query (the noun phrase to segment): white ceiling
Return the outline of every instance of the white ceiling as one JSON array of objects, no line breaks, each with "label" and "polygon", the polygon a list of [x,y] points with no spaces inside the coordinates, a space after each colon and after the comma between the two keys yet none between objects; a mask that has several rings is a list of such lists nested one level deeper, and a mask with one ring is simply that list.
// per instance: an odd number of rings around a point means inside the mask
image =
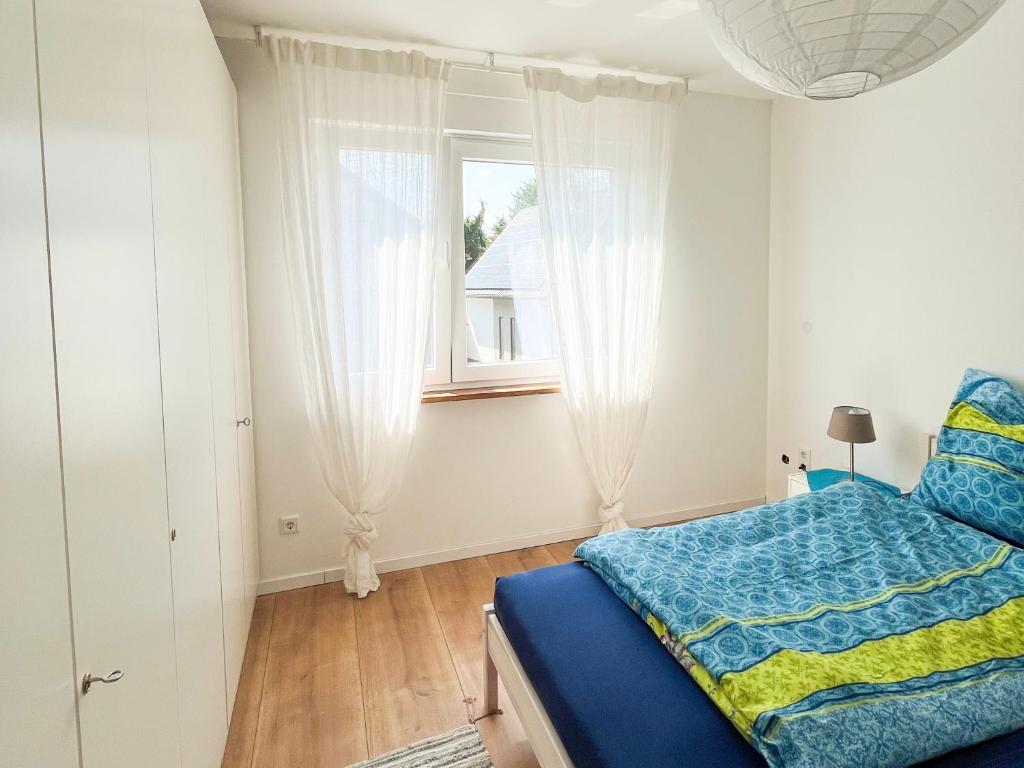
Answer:
[{"label": "white ceiling", "polygon": [[695,0],[201,0],[210,20],[232,22],[393,41],[409,42],[602,65],[633,70],[690,77],[695,89],[766,98],[770,95],[739,76],[721,59],[705,29]]}]

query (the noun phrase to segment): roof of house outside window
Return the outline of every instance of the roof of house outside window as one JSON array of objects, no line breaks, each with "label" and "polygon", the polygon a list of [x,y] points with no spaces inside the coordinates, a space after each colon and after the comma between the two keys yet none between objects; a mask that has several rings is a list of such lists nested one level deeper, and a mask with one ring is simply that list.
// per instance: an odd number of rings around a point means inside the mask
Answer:
[{"label": "roof of house outside window", "polygon": [[538,206],[521,209],[481,256],[466,275],[465,284],[467,295],[497,297],[516,295],[538,295],[546,290],[546,274],[541,239]]}]

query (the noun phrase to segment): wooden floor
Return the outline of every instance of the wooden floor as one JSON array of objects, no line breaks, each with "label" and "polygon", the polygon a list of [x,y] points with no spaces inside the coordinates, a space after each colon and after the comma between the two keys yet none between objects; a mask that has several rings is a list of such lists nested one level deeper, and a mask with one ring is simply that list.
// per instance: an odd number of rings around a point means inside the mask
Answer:
[{"label": "wooden floor", "polygon": [[[257,600],[223,764],[224,768],[339,768],[467,723],[467,698],[482,703],[482,604],[492,601],[494,580],[499,576],[568,561],[579,540],[383,574],[381,589],[361,601],[346,593],[340,582],[262,596]],[[497,768],[537,767],[518,720],[502,693],[503,715],[484,719],[477,725]]]}]

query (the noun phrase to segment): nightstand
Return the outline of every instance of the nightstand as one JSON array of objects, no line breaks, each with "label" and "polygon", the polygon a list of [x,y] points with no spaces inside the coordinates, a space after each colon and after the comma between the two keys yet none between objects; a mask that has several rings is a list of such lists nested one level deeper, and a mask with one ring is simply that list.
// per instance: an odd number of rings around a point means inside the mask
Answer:
[{"label": "nightstand", "polygon": [[[788,476],[788,497],[790,498],[823,488],[833,484],[846,481],[849,474],[847,470],[827,469],[819,469],[808,472],[801,471],[792,473]],[[857,480],[881,491],[890,493],[897,496],[902,493],[901,489],[895,486],[875,479],[857,472]],[[812,479],[809,474],[814,476]]]},{"label": "nightstand", "polygon": [[800,471],[788,474],[788,497],[790,498],[810,492],[810,487],[808,483],[806,472]]}]

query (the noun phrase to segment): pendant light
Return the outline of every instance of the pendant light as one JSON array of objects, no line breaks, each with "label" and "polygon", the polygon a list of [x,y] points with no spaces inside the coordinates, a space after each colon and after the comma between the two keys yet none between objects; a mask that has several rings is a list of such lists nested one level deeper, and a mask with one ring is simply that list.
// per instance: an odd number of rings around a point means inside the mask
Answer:
[{"label": "pendant light", "polygon": [[786,95],[820,99],[834,99],[854,96],[906,77],[934,63],[972,35],[999,7],[1004,0],[699,0],[714,41],[726,60],[742,75],[765,88]]}]

